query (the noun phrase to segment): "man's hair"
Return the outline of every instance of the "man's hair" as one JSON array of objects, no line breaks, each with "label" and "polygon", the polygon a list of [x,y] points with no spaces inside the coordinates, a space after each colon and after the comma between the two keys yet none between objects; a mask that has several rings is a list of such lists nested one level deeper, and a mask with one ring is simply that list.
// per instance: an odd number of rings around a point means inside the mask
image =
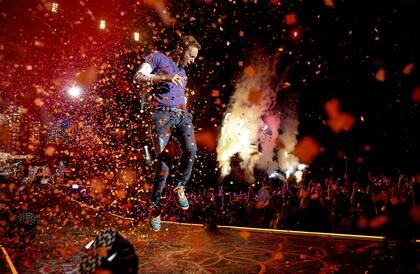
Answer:
[{"label": "man's hair", "polygon": [[183,49],[184,50],[189,48],[190,47],[195,47],[199,50],[201,49],[201,45],[199,43],[193,36],[189,35],[187,36],[181,37],[181,38],[178,44],[178,47]]}]

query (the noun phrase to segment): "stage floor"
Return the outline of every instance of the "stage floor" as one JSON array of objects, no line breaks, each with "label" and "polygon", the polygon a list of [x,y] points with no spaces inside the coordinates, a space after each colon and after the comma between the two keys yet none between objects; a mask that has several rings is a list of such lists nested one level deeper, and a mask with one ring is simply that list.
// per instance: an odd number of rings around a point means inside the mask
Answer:
[{"label": "stage floor", "polygon": [[[134,246],[140,262],[139,268],[141,273],[321,273],[375,273],[392,273],[380,271],[388,262],[382,253],[382,242],[362,240],[336,239],[329,237],[306,236],[228,228],[220,228],[218,232],[206,232],[201,225],[171,223],[163,222],[161,232],[152,232],[146,225],[125,225],[120,223],[114,225]],[[95,237],[95,227],[76,227],[65,226],[41,235],[31,248],[27,251],[26,255],[17,259],[15,265],[19,273],[73,273],[80,260],[80,250]]]},{"label": "stage floor", "polygon": [[[140,261],[140,273],[265,273],[291,273],[295,272],[308,273],[332,273],[336,272],[345,273],[362,273],[367,270],[378,268],[372,260],[372,256],[375,250],[381,247],[381,242],[337,239],[312,236],[290,235],[279,233],[222,228],[217,232],[206,232],[201,225],[176,224],[164,222],[160,232],[155,233],[145,226],[129,227],[119,227],[119,231],[134,245]],[[42,235],[25,256],[19,258],[15,263],[18,273],[72,273],[77,267],[80,257],[79,251],[96,235],[93,228],[80,228],[64,227],[46,235]]]},{"label": "stage floor", "polygon": [[145,231],[145,238],[130,239],[135,246],[141,259],[140,270],[146,272],[170,272],[174,271],[189,273],[286,273],[301,271],[305,273],[319,273],[323,270],[332,270],[349,272],[360,271],[364,269],[369,269],[367,265],[362,266],[365,255],[363,251],[367,248],[372,248],[379,243],[360,241],[336,240],[324,238],[287,235],[278,233],[264,232],[226,228],[222,228],[216,233],[208,233],[200,226],[165,223],[163,232],[155,235]]},{"label": "stage floor", "polygon": [[[32,209],[41,219],[36,238],[31,244],[27,244],[21,253],[11,249],[10,242],[4,241],[4,235],[0,237],[3,246],[8,247],[14,265],[19,273],[74,273],[80,260],[80,252],[86,244],[93,239],[98,231],[107,227],[117,228],[134,246],[140,262],[140,273],[392,273],[401,268],[400,258],[392,252],[386,252],[381,241],[377,239],[342,239],[332,236],[297,235],[293,233],[243,228],[221,227],[218,232],[207,232],[202,225],[163,222],[161,231],[157,232],[151,231],[146,221],[137,223],[127,219],[123,219],[85,207],[57,193],[46,190],[37,192],[43,203],[37,207],[33,204]],[[419,258],[418,248],[413,256]],[[0,270],[6,270],[4,263]]]}]

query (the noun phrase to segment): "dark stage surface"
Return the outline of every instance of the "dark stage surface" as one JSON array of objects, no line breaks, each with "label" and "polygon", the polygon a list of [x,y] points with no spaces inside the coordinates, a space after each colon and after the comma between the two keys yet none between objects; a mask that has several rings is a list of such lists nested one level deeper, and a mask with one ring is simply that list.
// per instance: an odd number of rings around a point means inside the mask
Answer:
[{"label": "dark stage surface", "polygon": [[165,231],[158,235],[146,232],[147,238],[142,241],[138,238],[132,240],[136,247],[141,258],[141,270],[145,272],[173,272],[171,271],[194,273],[250,273],[264,272],[271,273],[286,273],[300,271],[311,273],[318,273],[323,269],[339,269],[346,272],[361,271],[368,268],[364,261],[365,253],[356,253],[356,250],[371,247],[376,244],[368,241],[345,241],[312,237],[296,236],[265,232],[254,232],[242,230],[226,229],[220,229],[219,233],[208,233],[200,226],[182,225],[170,223],[164,225]]},{"label": "dark stage surface", "polygon": [[[166,273],[170,272],[187,273],[256,273],[260,272],[273,273],[319,273],[324,270],[330,273],[362,273],[367,270],[379,269],[371,255],[380,247],[382,243],[365,240],[347,240],[297,235],[288,235],[279,233],[259,232],[223,228],[217,233],[207,233],[202,226],[171,223],[164,223],[162,230],[158,233],[151,232],[147,227],[127,228],[121,228],[120,232],[125,235],[135,247],[140,260],[140,273]],[[88,239],[94,239],[93,230],[86,228],[73,228],[67,227],[59,230],[55,234],[56,239],[51,238],[46,241],[50,244],[41,248],[43,254],[30,254],[43,259],[35,261],[32,269],[25,267],[25,263],[21,262],[15,266],[20,273],[72,273],[80,259],[79,255],[71,256],[70,251],[76,247],[79,251]],[[41,241],[35,245],[41,247],[46,242]]]},{"label": "dark stage surface", "polygon": [[[293,235],[275,232],[250,230],[230,228],[220,228],[218,233],[206,232],[201,225],[194,225],[165,222],[160,232],[156,233],[144,225],[124,227],[120,225],[119,230],[135,247],[140,260],[140,273],[277,273],[393,273],[400,263],[392,262],[393,256],[385,256],[381,242],[370,240],[339,239],[328,237]],[[58,228],[53,234],[41,236],[27,258],[20,258],[15,264],[19,273],[74,273],[80,259],[79,252],[87,242],[94,238],[94,227],[69,227]]]},{"label": "dark stage surface", "polygon": [[[97,232],[108,227],[117,228],[134,246],[140,262],[140,273],[263,273],[392,273],[404,269],[404,259],[413,261],[419,257],[418,249],[399,257],[394,246],[385,251],[380,237],[353,236],[336,234],[328,236],[309,232],[273,231],[262,229],[220,227],[218,232],[208,232],[199,224],[183,224],[171,222],[163,222],[161,231],[157,233],[150,230],[146,220],[134,222],[130,219],[123,219],[85,206],[65,196],[52,188],[46,186],[39,188],[29,188],[25,189],[36,197],[36,203],[28,201],[27,207],[39,218],[38,232],[32,243],[21,246],[21,252],[17,252],[16,241],[12,241],[0,235],[2,246],[6,247],[15,267],[19,273],[74,273],[81,258],[80,252],[87,243],[94,239]],[[2,256],[1,274],[8,270]]]}]

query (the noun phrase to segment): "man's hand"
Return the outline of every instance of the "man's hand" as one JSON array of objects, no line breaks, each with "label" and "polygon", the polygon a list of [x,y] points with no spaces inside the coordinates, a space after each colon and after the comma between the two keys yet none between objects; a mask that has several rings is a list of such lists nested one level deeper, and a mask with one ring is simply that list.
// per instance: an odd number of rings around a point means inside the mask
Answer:
[{"label": "man's hand", "polygon": [[172,76],[169,76],[169,80],[175,84],[176,85],[183,86],[185,81],[184,77],[181,76],[177,74],[176,74]]}]

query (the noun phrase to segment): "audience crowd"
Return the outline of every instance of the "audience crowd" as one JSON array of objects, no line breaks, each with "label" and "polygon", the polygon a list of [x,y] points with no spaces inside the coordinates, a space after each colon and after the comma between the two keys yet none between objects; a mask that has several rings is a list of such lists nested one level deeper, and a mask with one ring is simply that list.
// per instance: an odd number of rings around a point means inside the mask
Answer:
[{"label": "audience crowd", "polygon": [[[190,210],[182,212],[174,206],[171,190],[168,186],[163,196],[163,219],[184,222],[279,229],[380,235],[389,234],[398,237],[398,233],[406,236],[419,237],[418,232],[420,209],[416,202],[416,190],[419,186],[412,177],[401,175],[395,180],[383,175],[375,176],[369,173],[367,182],[363,183],[356,181],[327,179],[320,181],[312,179],[304,180],[300,183],[290,180],[283,181],[266,179],[257,187],[249,185],[248,191],[231,190],[225,192],[223,185],[205,189],[188,189],[187,194],[190,204]],[[127,190],[128,195],[109,202],[105,205],[100,203],[95,203],[85,190],[77,190],[79,197],[83,196],[82,200],[123,216],[141,219],[147,217],[149,201],[149,192],[143,188],[133,187]]]},{"label": "audience crowd", "polygon": [[[170,187],[165,188],[162,201],[163,212],[162,219],[167,220],[192,223],[203,223],[210,226],[223,225],[293,230],[381,235],[387,234],[397,237],[401,235],[419,238],[420,207],[416,198],[420,184],[413,177],[401,175],[393,180],[385,175],[373,175],[369,173],[365,181],[350,181],[347,176],[335,180],[330,178],[322,180],[305,177],[301,183],[291,179],[282,180],[265,178],[259,184],[246,187],[241,190],[232,187],[239,184],[247,185],[243,182],[233,182],[233,186],[226,182],[213,188],[194,188],[194,184],[186,191],[191,209],[182,212],[174,206],[172,191]],[[88,187],[80,181],[64,178],[64,173],[60,171],[60,176],[48,181],[64,194],[84,204],[95,207],[104,212],[108,212],[140,220],[147,219],[149,212],[151,186],[143,182],[135,182],[127,186],[110,184],[98,186],[92,181]],[[31,183],[44,183],[45,178]]]}]

